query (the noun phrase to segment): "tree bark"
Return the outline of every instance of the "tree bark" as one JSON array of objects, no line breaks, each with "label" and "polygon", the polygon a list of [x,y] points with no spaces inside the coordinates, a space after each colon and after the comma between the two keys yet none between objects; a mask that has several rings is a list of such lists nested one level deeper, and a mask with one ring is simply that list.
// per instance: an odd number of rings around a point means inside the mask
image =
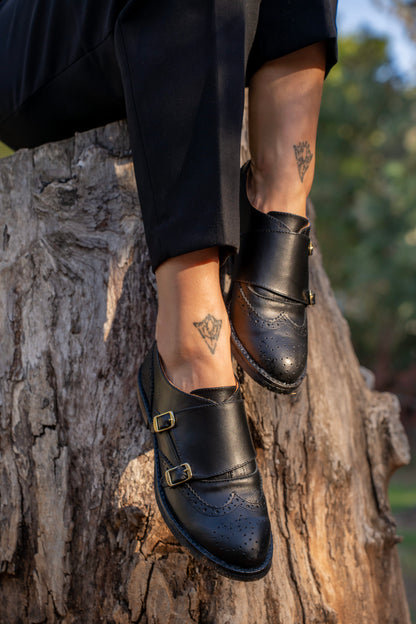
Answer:
[{"label": "tree bark", "polygon": [[387,496],[388,481],[395,470],[409,460],[408,445],[400,421],[397,397],[368,390],[351,345],[348,327],[335,302],[316,243],[311,265],[311,280],[318,304],[309,310],[310,352],[307,378],[296,395],[276,395],[261,388],[239,371],[271,516],[276,551],[271,572],[263,579],[249,584],[225,579],[198,563],[176,542],[161,519],[153,493],[153,455],[151,435],[140,418],[136,396],[136,371],[153,339],[156,304],[155,284],[148,260],[125,123],[116,123],[65,141],[19,152],[0,163],[0,425],[0,622],[6,624],[31,623],[106,623],[319,624],[405,624],[410,622],[395,542],[397,538]]}]

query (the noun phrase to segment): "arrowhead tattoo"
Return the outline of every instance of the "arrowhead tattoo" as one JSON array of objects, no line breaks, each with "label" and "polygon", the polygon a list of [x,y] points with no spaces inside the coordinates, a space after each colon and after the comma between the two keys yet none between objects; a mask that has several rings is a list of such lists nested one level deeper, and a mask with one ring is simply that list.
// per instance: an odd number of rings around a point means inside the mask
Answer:
[{"label": "arrowhead tattoo", "polygon": [[222,320],[217,320],[213,315],[209,314],[200,322],[193,322],[194,325],[198,330],[201,336],[206,343],[211,353],[214,355],[217,344],[222,324]]},{"label": "arrowhead tattoo", "polygon": [[312,162],[313,155],[310,149],[310,144],[306,141],[297,143],[299,144],[293,146],[299,174],[302,183],[303,182],[305,174],[309,167],[311,160]]}]

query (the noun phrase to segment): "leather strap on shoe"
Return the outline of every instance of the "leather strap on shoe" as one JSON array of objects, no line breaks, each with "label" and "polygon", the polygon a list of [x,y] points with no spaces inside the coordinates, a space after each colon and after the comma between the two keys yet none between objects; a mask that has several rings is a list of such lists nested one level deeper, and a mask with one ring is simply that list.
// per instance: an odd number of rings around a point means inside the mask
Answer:
[{"label": "leather strap on shoe", "polygon": [[234,280],[267,289],[275,293],[304,304],[310,303],[308,261],[310,240],[308,235],[301,233],[290,232],[279,228],[279,223],[275,218],[256,210],[252,208],[250,232],[242,235],[240,252]]},{"label": "leather strap on shoe", "polygon": [[[217,403],[193,394],[183,392],[170,383],[163,370],[155,342],[151,351],[141,367],[141,374],[146,388],[152,427],[156,436],[159,449],[171,466],[177,468],[170,476],[173,482],[192,474],[192,478],[203,479],[226,473],[242,466],[255,459],[256,455],[248,425],[243,401],[239,389],[228,401]],[[190,466],[190,471],[183,468],[185,464]]]},{"label": "leather strap on shoe", "polygon": [[169,446],[173,442],[178,459],[178,464],[188,464],[192,471],[192,478],[203,479],[213,477],[233,470],[255,459],[256,455],[247,423],[243,401],[239,399],[228,403],[216,404],[200,404],[174,412],[175,426],[164,432],[159,433],[158,440],[161,451],[167,456]]}]

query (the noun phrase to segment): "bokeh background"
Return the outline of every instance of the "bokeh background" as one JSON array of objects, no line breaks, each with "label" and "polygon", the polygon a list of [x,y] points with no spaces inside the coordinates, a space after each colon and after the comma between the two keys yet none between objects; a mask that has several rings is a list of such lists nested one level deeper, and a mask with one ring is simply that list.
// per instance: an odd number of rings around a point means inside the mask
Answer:
[{"label": "bokeh background", "polygon": [[[350,325],[352,337],[360,363],[374,372],[376,389],[391,391],[398,395],[402,408],[402,419],[412,447],[412,463],[395,474],[390,485],[390,499],[403,540],[399,547],[412,618],[416,624],[416,300],[416,0],[340,0],[338,17],[339,43],[339,63],[331,72],[325,84],[318,137],[316,174],[312,193],[317,215],[317,229],[326,267],[339,304]],[[10,150],[0,142],[0,158],[12,154]]]},{"label": "bokeh background", "polygon": [[416,624],[416,219],[416,2],[412,0],[339,0],[338,30],[340,35],[338,64],[330,74],[325,84],[318,137],[316,177],[311,197],[316,207],[318,236],[324,255],[324,262],[339,304],[350,325],[353,342],[361,364],[374,372],[376,389],[390,391],[398,395],[402,408],[402,420],[411,443],[412,462],[393,476],[389,490],[391,505],[397,521],[397,533],[404,537],[399,549],[412,619]]}]

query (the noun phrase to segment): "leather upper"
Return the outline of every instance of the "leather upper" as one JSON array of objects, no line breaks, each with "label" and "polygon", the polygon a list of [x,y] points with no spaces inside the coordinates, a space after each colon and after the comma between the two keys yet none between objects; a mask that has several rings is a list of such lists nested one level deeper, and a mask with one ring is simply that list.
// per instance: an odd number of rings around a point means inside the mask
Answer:
[{"label": "leather upper", "polygon": [[236,276],[236,281],[264,288],[272,292],[302,303],[306,303],[305,294],[309,288],[308,262],[309,228],[306,228],[299,233],[289,231],[283,227],[278,218],[260,212],[250,206],[250,231],[242,234],[240,252],[237,257]]}]

